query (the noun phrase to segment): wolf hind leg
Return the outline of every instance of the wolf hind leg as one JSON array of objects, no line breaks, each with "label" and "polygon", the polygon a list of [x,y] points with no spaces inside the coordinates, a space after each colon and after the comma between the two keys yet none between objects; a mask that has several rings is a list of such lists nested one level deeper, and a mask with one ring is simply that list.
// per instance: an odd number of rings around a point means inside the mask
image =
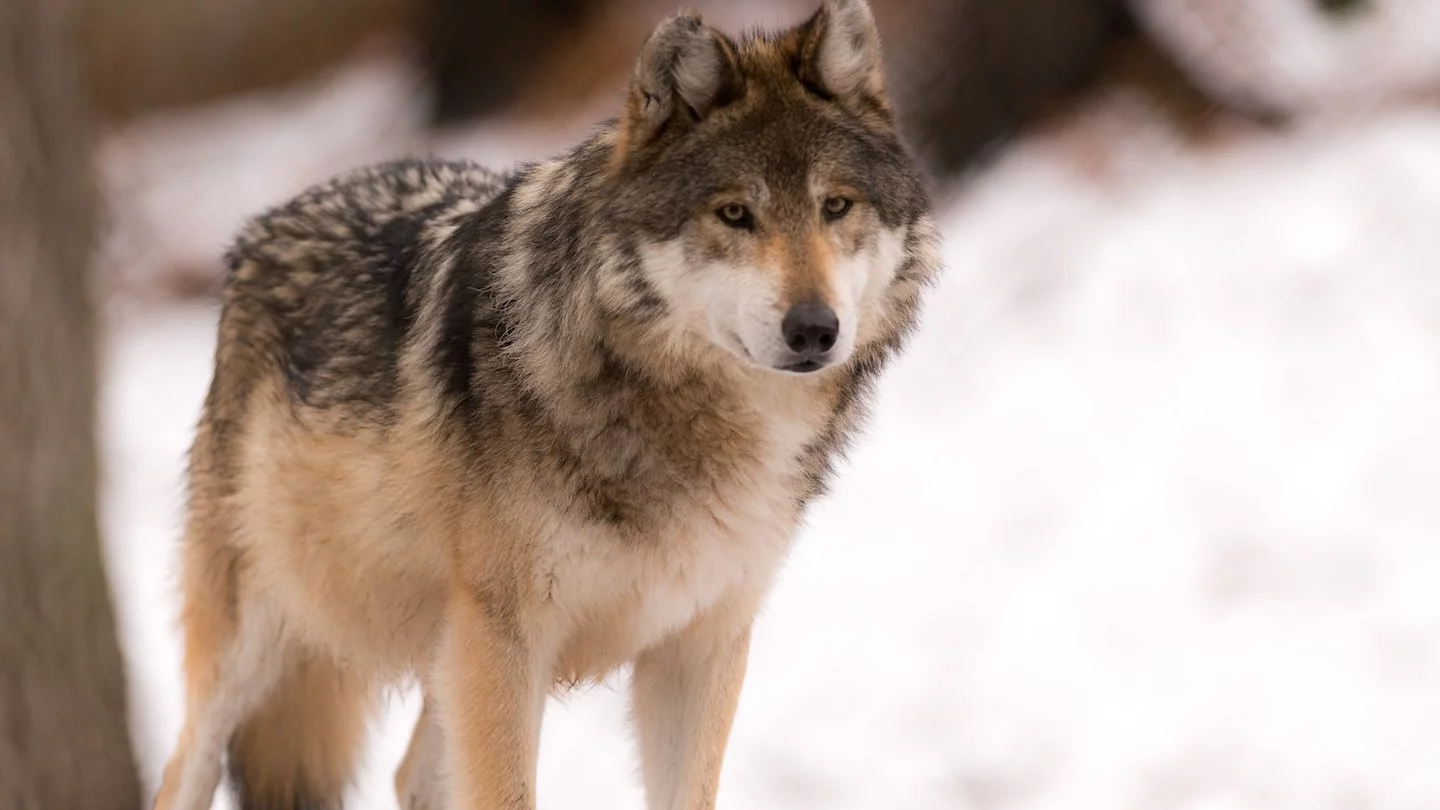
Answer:
[{"label": "wolf hind leg", "polygon": [[201,595],[207,602],[194,602],[196,588],[188,588],[184,618],[186,649],[185,657],[187,709],[180,740],[165,769],[163,781],[153,806],[158,810],[209,810],[221,778],[223,759],[230,740],[247,717],[259,706],[278,680],[285,664],[278,626],[264,606],[239,605],[227,610],[221,603],[229,595],[223,590]]}]

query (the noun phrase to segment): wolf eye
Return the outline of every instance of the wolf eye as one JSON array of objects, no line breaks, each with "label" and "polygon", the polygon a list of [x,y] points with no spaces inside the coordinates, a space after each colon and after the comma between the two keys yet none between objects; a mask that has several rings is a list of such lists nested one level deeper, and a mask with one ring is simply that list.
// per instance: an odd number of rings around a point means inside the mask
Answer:
[{"label": "wolf eye", "polygon": [[716,213],[722,222],[731,227],[747,229],[753,227],[753,216],[746,206],[736,203],[730,203],[719,208]]},{"label": "wolf eye", "polygon": [[826,220],[832,222],[843,218],[851,209],[853,202],[850,198],[838,197],[827,197],[823,203],[823,209]]}]

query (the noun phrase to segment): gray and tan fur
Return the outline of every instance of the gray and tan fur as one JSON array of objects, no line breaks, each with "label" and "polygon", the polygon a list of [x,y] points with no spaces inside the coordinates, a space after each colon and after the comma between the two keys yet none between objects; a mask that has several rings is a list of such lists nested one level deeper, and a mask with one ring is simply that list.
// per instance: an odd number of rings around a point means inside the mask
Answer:
[{"label": "gray and tan fur", "polygon": [[639,56],[624,113],[563,157],[498,175],[465,163],[407,160],[350,173],[252,221],[230,252],[213,380],[193,446],[183,568],[188,716],[156,804],[165,810],[207,808],[226,761],[242,808],[335,808],[342,799],[377,689],[414,675],[422,684],[426,707],[396,784],[404,808],[534,810],[538,729],[546,696],[557,684],[588,681],[633,662],[634,713],[650,810],[711,809],[742,679],[751,624],[802,519],[861,420],[877,376],[915,325],[922,291],[937,270],[936,237],[922,183],[896,133],[881,74],[878,36],[864,0],[828,0],[811,20],[783,33],[732,38],[685,14],[662,23]]}]

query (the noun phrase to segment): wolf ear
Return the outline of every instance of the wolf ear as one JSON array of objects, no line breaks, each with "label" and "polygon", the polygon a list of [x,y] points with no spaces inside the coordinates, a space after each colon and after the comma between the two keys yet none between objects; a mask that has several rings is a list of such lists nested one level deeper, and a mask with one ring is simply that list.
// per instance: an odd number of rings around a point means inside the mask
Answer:
[{"label": "wolf ear", "polygon": [[625,121],[628,139],[634,145],[642,144],[655,136],[669,121],[676,120],[693,124],[735,97],[741,87],[741,78],[733,49],[724,37],[692,13],[681,13],[662,22],[646,42],[636,63],[630,84]]},{"label": "wolf ear", "polygon": [[799,79],[831,96],[841,99],[865,98],[886,108],[883,69],[879,35],[871,10],[865,0],[824,0],[822,6],[806,24],[799,69]]}]

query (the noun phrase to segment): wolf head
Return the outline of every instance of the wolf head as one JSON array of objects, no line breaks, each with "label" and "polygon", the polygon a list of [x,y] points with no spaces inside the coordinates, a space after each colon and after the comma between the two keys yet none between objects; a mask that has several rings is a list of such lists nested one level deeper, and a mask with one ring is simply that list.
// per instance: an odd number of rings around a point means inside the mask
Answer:
[{"label": "wolf head", "polygon": [[748,363],[784,372],[805,373],[841,364],[881,326],[885,291],[906,258],[906,234],[929,210],[923,184],[899,139],[884,86],[879,37],[865,0],[827,0],[810,19],[789,31],[732,38],[687,13],[667,19],[650,37],[636,62],[615,143],[613,216],[637,239],[643,273],[664,300],[671,325],[704,338]]}]

